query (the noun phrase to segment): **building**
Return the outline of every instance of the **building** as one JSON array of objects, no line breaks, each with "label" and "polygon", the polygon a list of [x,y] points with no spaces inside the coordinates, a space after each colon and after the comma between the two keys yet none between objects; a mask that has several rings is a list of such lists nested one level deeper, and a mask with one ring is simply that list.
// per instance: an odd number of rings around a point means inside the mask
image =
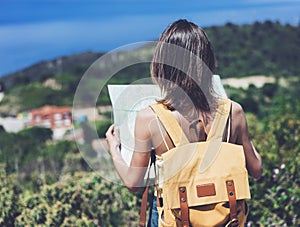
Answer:
[{"label": "building", "polygon": [[47,105],[40,108],[31,110],[28,114],[28,116],[30,120],[30,126],[37,126],[44,127],[52,129],[53,133],[53,139],[61,139],[64,135],[67,130],[72,129],[72,120],[71,107],[65,106],[60,107],[58,106],[53,106]]},{"label": "building", "polygon": [[29,114],[30,114],[31,121],[30,125],[33,126],[40,126],[49,128],[53,129],[62,128],[69,128],[72,126],[72,122],[71,107],[63,106],[64,107],[52,106],[47,105],[40,108],[31,110]]}]

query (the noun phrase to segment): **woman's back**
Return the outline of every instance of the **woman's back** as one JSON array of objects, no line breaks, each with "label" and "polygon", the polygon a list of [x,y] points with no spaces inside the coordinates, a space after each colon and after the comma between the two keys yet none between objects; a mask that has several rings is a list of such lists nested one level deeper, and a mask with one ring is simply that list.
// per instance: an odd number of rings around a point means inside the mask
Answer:
[{"label": "woman's back", "polygon": [[[152,145],[155,149],[157,155],[160,155],[166,152],[170,149],[174,147],[170,137],[156,116],[156,115],[150,107],[148,107],[140,112],[138,115],[138,120],[141,124],[136,125],[137,129],[135,130],[139,130],[138,127],[141,126],[141,130],[145,130],[145,125],[149,125],[149,129],[151,132],[151,139]],[[209,134],[214,118],[212,117],[208,118],[210,119],[205,125],[202,116],[197,119],[189,120],[176,110],[173,110],[172,113],[175,118],[181,127],[185,135],[190,142],[194,142],[205,141],[208,134]],[[236,102],[232,101],[232,105],[230,129],[229,142],[236,144],[241,144],[241,139],[238,138],[239,133],[238,132],[239,127],[240,119],[243,117],[239,115],[243,114],[242,107]],[[229,130],[225,130],[226,132]]]}]

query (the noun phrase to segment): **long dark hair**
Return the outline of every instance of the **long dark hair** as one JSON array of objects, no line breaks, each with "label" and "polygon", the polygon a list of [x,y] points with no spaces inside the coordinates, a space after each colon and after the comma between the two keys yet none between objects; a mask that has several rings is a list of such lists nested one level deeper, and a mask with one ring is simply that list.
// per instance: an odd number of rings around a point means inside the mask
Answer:
[{"label": "long dark hair", "polygon": [[202,111],[200,112],[209,114],[212,110],[213,103],[215,103],[215,99],[213,95],[212,78],[215,68],[215,56],[211,44],[203,30],[198,26],[193,23],[183,19],[181,19],[168,26],[160,37],[156,47],[151,67],[151,74],[152,78],[160,87],[163,91],[165,95],[164,99],[160,101],[166,105],[169,109],[188,108],[187,103],[191,103],[197,111]]}]

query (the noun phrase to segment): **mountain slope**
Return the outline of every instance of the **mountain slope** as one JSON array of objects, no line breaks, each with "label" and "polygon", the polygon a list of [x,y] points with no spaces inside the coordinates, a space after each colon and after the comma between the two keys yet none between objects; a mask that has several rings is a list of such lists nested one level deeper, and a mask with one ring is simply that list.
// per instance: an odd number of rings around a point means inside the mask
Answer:
[{"label": "mountain slope", "polygon": [[97,59],[103,55],[103,53],[85,52],[81,53],[68,56],[61,57],[48,61],[43,61],[21,70],[14,73],[9,74],[0,78],[0,79],[4,84],[7,89],[14,85],[19,84],[26,84],[33,81],[43,81],[48,78],[50,78],[58,74],[68,73],[74,75],[80,75]]}]

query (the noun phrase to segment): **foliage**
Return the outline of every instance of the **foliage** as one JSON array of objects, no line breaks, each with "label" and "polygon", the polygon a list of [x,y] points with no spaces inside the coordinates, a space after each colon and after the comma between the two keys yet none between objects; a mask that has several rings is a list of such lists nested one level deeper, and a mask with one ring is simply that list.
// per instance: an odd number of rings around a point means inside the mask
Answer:
[{"label": "foliage", "polygon": [[300,57],[300,47],[298,43],[300,31],[298,26],[282,25],[278,22],[265,21],[264,23],[256,22],[252,25],[247,24],[239,26],[228,22],[225,26],[214,26],[206,28],[205,30],[214,47],[216,53],[216,57],[218,61],[218,72],[224,77],[239,77],[247,75],[255,75],[259,74],[280,76],[295,75],[299,75],[300,73],[299,67],[297,67]]},{"label": "foliage", "polygon": [[299,172],[300,154],[300,122],[299,99],[295,98],[300,91],[299,83],[299,79],[285,87],[278,87],[270,93],[268,85],[268,93],[265,86],[261,89],[256,89],[255,95],[260,97],[260,101],[259,108],[256,114],[247,114],[250,132],[252,140],[262,157],[264,166],[264,172],[263,176],[259,181],[251,180],[251,184],[252,198],[249,202],[251,207],[251,211],[249,217],[249,226],[300,226],[300,176]]},{"label": "foliage", "polygon": [[299,134],[300,120],[293,117],[289,114],[284,115],[275,122],[268,122],[269,124],[266,131],[255,134],[253,140],[262,156],[264,164],[264,173],[262,178],[258,181],[252,181],[252,200],[250,200],[252,207],[249,219],[251,223],[260,224],[260,226],[298,226],[300,223],[299,212],[300,214],[300,176],[299,172],[300,154],[300,148],[299,144],[300,140]]},{"label": "foliage", "polygon": [[[43,176],[37,169],[26,179],[35,185],[22,190],[16,186],[17,178],[14,172],[7,176],[2,167],[0,188],[1,190],[0,205],[5,208],[1,214],[0,219],[1,223],[18,226],[31,225],[49,226],[53,225],[70,226],[136,226],[138,219],[138,211],[140,204],[140,196],[133,195],[125,187],[106,181],[94,173],[90,172],[80,154],[76,149],[76,144],[64,141],[53,144],[48,144],[41,148],[40,154],[46,159],[51,167],[51,160],[57,164],[54,168],[61,169],[54,174],[52,169],[47,166]],[[295,80],[286,87],[275,85],[270,90],[270,84],[259,89],[251,85],[249,89],[241,90],[229,88],[230,94],[241,98],[243,106],[247,106],[247,95],[253,95],[252,99],[256,106],[255,111],[247,112],[247,117],[250,135],[253,142],[263,158],[264,172],[260,180],[250,179],[252,199],[248,201],[250,208],[247,226],[300,226],[300,177],[299,173],[300,153],[300,137],[299,100],[294,98],[299,92],[299,81]],[[9,141],[9,135],[3,134],[0,138]],[[42,141],[48,137],[46,132]],[[98,165],[104,166],[105,162]],[[65,153],[60,151],[69,151]]]},{"label": "foliage", "polygon": [[104,120],[103,120],[95,122],[96,123],[96,127],[98,135],[100,138],[104,138],[105,136],[105,134],[108,128],[112,123],[110,119],[106,119]]},{"label": "foliage", "polygon": [[19,191],[18,187],[10,182],[10,178],[7,177],[5,169],[5,165],[1,164],[0,165],[0,205],[1,209],[0,216],[0,226],[13,226],[14,222],[14,220],[20,213],[20,204],[19,195],[20,191]]},{"label": "foliage", "polygon": [[23,111],[35,108],[40,107],[47,104],[50,105],[60,105],[58,106],[67,105],[72,105],[72,101],[69,97],[71,92],[65,89],[56,90],[52,88],[44,86],[41,82],[36,81],[26,84],[17,84],[13,87],[7,91],[5,98],[14,103],[14,105],[19,106],[18,111]]},{"label": "foliage", "polygon": [[76,143],[72,141],[55,141],[50,142],[52,137],[52,132],[50,129],[37,127],[25,129],[17,133],[12,133],[0,132],[0,141],[1,147],[0,157],[1,163],[5,164],[5,169],[8,174],[16,174],[16,179],[18,183],[22,185],[22,190],[29,190],[38,191],[40,186],[45,183],[50,184],[56,182],[59,178],[63,170],[66,169],[88,170],[89,169],[81,156],[78,156],[78,149]]},{"label": "foliage", "polygon": [[83,173],[77,172],[75,176],[65,176],[65,179],[50,186],[43,186],[40,193],[31,195],[25,198],[23,202],[24,206],[21,213],[16,219],[16,226],[32,225],[69,226],[137,226],[139,201],[138,197],[134,196],[124,187],[106,181],[94,174],[90,173]]},{"label": "foliage", "polygon": [[0,159],[5,160],[7,173],[9,174],[15,171],[18,173],[20,169],[20,171],[30,171],[32,168],[32,162],[35,162],[39,154],[41,149],[45,146],[46,141],[52,138],[52,132],[50,129],[38,127],[32,127],[34,128],[25,129],[17,133],[11,133],[1,132],[0,140],[1,148]]}]

